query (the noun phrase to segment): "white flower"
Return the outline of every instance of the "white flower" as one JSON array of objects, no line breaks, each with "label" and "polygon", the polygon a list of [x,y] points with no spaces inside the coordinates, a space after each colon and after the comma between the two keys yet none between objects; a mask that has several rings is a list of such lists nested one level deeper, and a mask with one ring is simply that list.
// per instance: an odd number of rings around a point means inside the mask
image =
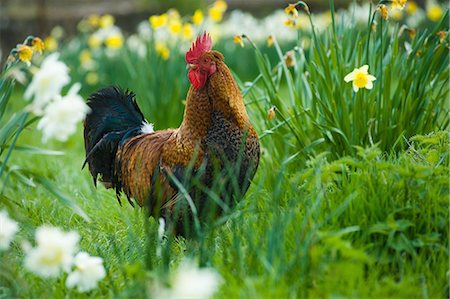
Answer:
[{"label": "white flower", "polygon": [[156,288],[155,298],[161,298],[211,298],[217,290],[222,281],[222,279],[215,269],[211,268],[197,268],[193,261],[183,261],[179,267],[173,282],[171,289],[163,288]]},{"label": "white flower", "polygon": [[41,226],[36,231],[36,240],[37,246],[29,250],[25,259],[25,267],[36,274],[45,277],[55,277],[59,275],[62,270],[66,271],[70,270],[74,253],[77,248],[79,237],[78,232],[64,232],[58,228],[45,226]]},{"label": "white flower", "polygon": [[66,96],[62,97],[59,96],[55,101],[51,103],[45,108],[44,115],[40,120],[37,126],[38,129],[43,131],[43,142],[46,142],[49,138],[54,138],[60,141],[66,141],[70,135],[76,131],[76,126],[78,122],[82,121],[90,110],[78,92],[80,88],[80,84],[76,82],[71,88]]},{"label": "white flower", "polygon": [[66,285],[68,288],[72,288],[76,286],[79,292],[84,292],[88,291],[97,287],[98,281],[104,278],[107,275],[103,266],[103,262],[102,258],[98,257],[91,257],[88,253],[84,252],[80,252],[74,257],[74,262],[75,270],[69,274],[66,281]]},{"label": "white flower", "polygon": [[7,250],[9,247],[12,240],[14,236],[17,232],[19,227],[18,226],[17,222],[16,222],[10,218],[9,218],[8,214],[5,210],[1,210],[3,211],[0,211],[0,250]]},{"label": "white flower", "polygon": [[59,95],[63,87],[70,82],[70,78],[68,74],[69,69],[62,61],[58,61],[59,53],[54,53],[45,58],[40,68],[34,76],[30,84],[25,91],[24,97],[29,100],[35,98],[28,109],[38,116],[42,115],[44,107],[58,95]]},{"label": "white flower", "polygon": [[344,81],[347,82],[353,81],[353,88],[354,92],[358,92],[360,88],[372,89],[373,87],[373,82],[371,82],[377,79],[374,76],[369,74],[368,71],[369,66],[364,64],[361,68],[356,68],[351,72],[344,77]]}]

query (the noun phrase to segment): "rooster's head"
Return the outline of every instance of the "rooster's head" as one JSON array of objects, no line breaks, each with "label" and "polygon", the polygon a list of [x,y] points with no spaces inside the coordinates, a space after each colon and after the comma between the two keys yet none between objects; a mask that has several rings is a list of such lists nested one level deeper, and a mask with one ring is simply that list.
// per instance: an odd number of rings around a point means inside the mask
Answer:
[{"label": "rooster's head", "polygon": [[192,44],[190,49],[186,53],[185,58],[188,65],[189,71],[188,76],[190,81],[194,88],[199,89],[203,88],[208,78],[217,71],[217,67],[216,60],[222,58],[221,54],[215,51],[211,51],[212,45],[212,41],[210,35],[205,32],[204,31],[203,35],[199,36]]}]

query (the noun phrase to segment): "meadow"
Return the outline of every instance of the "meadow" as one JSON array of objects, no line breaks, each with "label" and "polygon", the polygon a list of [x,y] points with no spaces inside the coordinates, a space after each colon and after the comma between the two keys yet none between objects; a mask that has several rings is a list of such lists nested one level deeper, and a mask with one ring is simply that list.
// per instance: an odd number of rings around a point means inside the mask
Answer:
[{"label": "meadow", "polygon": [[[429,2],[423,9],[411,1],[388,1],[336,10],[332,0],[328,12],[311,12],[305,2],[299,1],[260,20],[240,11],[226,12],[226,2],[219,1],[183,17],[174,9],[143,21],[134,33],[126,33],[116,26],[112,15],[88,16],[79,23],[77,36],[66,39],[58,26],[43,41],[43,52],[39,53],[41,40],[31,37],[23,42],[32,52],[32,60],[20,46],[13,50],[0,78],[0,212],[0,298],[269,298],[449,298],[449,120],[449,25],[448,6]],[[246,196],[222,217],[196,229],[196,237],[189,239],[162,233],[160,223],[143,209],[132,207],[123,195],[119,205],[114,191],[101,185],[95,188],[88,170],[81,170],[85,157],[82,122],[85,112],[78,94],[84,99],[97,88],[112,84],[133,90],[146,118],[157,129],[179,126],[183,116],[185,96],[189,86],[184,55],[190,44],[205,29],[212,34],[213,48],[222,52],[240,87],[249,116],[260,137],[261,157],[259,168]],[[60,107],[64,120],[48,112],[56,100],[42,104],[26,93],[49,55],[55,55],[54,68],[67,65],[68,78],[59,76],[63,100],[74,102],[69,108]],[[59,228],[65,232],[78,232],[77,244],[54,256],[45,255],[58,246],[50,244],[42,254],[44,243],[36,233],[42,226]],[[98,258],[90,273],[74,260],[63,266],[63,257],[81,251]],[[359,74],[366,80],[361,84],[355,78]],[[32,253],[42,257],[33,261]],[[215,200],[214,189],[209,196]]]}]

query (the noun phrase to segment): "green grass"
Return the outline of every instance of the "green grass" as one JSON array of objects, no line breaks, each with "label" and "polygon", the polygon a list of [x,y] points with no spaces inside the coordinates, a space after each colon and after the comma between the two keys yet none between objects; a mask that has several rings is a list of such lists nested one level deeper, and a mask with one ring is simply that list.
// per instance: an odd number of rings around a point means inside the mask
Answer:
[{"label": "green grass", "polygon": [[[448,30],[448,14],[432,31],[420,30],[411,45],[418,56],[407,55],[398,25],[369,36],[366,28],[336,26],[335,33],[331,30],[318,34],[299,32],[314,40],[310,50],[295,48],[296,64],[290,69],[282,58],[289,45],[277,45],[271,49],[250,48],[258,74],[251,85],[240,82],[249,114],[261,138],[262,153],[259,169],[244,199],[218,223],[203,226],[199,236],[191,240],[169,237],[162,242],[162,255],[158,256],[157,220],[148,217],[143,209],[133,208],[123,199],[123,207],[118,204],[114,191],[100,186],[96,189],[87,170],[80,170],[84,160],[82,128],[64,144],[52,142],[42,146],[40,133],[31,124],[20,136],[7,169],[20,169],[0,181],[0,209],[4,208],[20,223],[21,229],[10,250],[0,252],[0,298],[139,298],[152,297],[152,285],[159,280],[167,281],[183,258],[192,257],[202,266],[215,267],[225,281],[215,296],[222,298],[317,298],[339,297],[376,298],[440,298],[449,296],[448,270],[449,248],[449,180],[448,51],[435,35],[437,30]],[[182,100],[188,85],[185,77],[169,81],[175,74],[185,73],[182,55],[176,55],[168,62],[161,61],[150,49],[144,58],[138,58],[124,48],[119,56],[111,60],[105,56],[99,57],[101,85],[115,82],[136,91],[147,118],[159,128],[180,125],[183,108]],[[103,258],[108,275],[94,291],[84,294],[65,288],[65,275],[57,279],[42,279],[27,271],[23,266],[24,252],[20,242],[34,239],[34,230],[42,224],[50,224],[66,230],[77,230],[81,236],[80,249]],[[373,91],[364,90],[355,95],[343,78],[349,71],[366,63],[370,65],[369,71],[377,77]],[[0,118],[2,128],[11,115],[25,106],[20,89],[11,98],[4,118]],[[62,151],[65,155],[44,155],[22,148],[29,146]],[[225,57],[230,66],[239,64],[238,55],[231,53]],[[64,54],[68,65],[76,65],[77,53]],[[267,119],[267,109],[276,105],[277,115],[274,120]],[[158,68],[160,78],[148,72]],[[9,137],[3,145],[6,150],[12,141]],[[240,78],[239,67],[231,67]],[[83,74],[72,74],[79,80]],[[0,152],[2,165],[5,154]]]}]

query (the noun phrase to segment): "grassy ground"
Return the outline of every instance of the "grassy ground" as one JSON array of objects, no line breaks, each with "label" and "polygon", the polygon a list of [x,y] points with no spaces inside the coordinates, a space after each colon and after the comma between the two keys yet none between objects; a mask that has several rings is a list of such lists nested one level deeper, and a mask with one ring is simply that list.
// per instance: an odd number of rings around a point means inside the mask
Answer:
[{"label": "grassy ground", "polygon": [[[138,298],[153,297],[155,281],[167,281],[184,257],[193,258],[200,266],[215,267],[224,280],[216,296],[220,298],[301,298],[348,297],[373,298],[440,298],[449,296],[448,270],[449,246],[449,179],[448,48],[435,33],[448,29],[448,13],[440,23],[419,32],[413,41],[401,34],[401,26],[389,26],[376,15],[379,26],[376,32],[343,23],[322,33],[299,31],[299,39],[307,37],[312,44],[308,49],[293,48],[294,64],[288,65],[286,58],[287,46],[275,43],[271,49],[254,48],[246,41],[246,51],[256,58],[254,67],[259,74],[252,83],[240,83],[250,117],[261,137],[262,153],[259,169],[245,198],[219,222],[203,227],[198,239],[168,238],[158,245],[158,223],[141,209],[133,209],[124,198],[120,207],[113,191],[100,186],[96,189],[87,170],[81,170],[85,155],[81,128],[65,143],[51,142],[42,146],[40,133],[32,125],[25,130],[18,140],[18,146],[28,145],[63,151],[63,155],[40,155],[16,149],[7,166],[24,170],[24,176],[2,177],[0,204],[20,223],[21,229],[10,250],[0,252],[0,298],[86,298],[91,297]],[[160,128],[178,125],[181,120],[182,102],[188,83],[185,77],[172,81],[174,74],[184,72],[183,56],[177,53],[165,63],[151,49],[152,41],[147,41],[150,51],[141,59],[124,48],[113,59],[102,53],[98,54],[100,86],[118,82],[135,90],[146,117]],[[81,237],[80,248],[104,259],[107,276],[96,289],[84,294],[65,288],[65,275],[57,279],[42,279],[24,269],[22,241],[33,240],[35,228],[43,224],[50,224],[66,230],[77,230]],[[343,81],[345,74],[365,64],[370,64],[369,72],[377,77],[373,90],[352,91],[351,84]],[[23,108],[22,91],[16,90],[4,119]],[[77,52],[62,55],[76,77]],[[238,56],[229,54],[225,61],[231,65],[239,63]],[[267,109],[276,106],[276,119],[268,120]],[[148,74],[149,70],[158,69],[160,77]]]}]

